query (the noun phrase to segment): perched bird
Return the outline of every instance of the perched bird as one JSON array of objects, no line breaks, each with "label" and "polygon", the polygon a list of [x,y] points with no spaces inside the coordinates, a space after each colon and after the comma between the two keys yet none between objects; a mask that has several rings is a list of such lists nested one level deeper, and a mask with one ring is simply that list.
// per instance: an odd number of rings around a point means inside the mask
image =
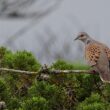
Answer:
[{"label": "perched bird", "polygon": [[110,83],[110,49],[104,44],[97,41],[93,39],[85,32],[80,32],[76,38],[75,40],[81,40],[85,45],[85,58],[89,66],[91,66],[94,70],[98,72],[102,81],[105,82]]}]

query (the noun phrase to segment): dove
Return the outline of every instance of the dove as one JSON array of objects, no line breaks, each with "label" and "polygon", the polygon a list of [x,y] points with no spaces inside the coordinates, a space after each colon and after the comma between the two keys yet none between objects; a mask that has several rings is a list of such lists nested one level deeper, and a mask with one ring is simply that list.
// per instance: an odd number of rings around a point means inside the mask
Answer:
[{"label": "dove", "polygon": [[88,35],[88,33],[84,32],[80,32],[76,38],[75,39],[75,40],[79,40],[83,42],[85,46],[85,59],[88,65],[92,67],[92,69],[99,73],[99,75],[101,79],[104,83],[110,83],[110,49],[104,44],[100,42],[95,40]]}]

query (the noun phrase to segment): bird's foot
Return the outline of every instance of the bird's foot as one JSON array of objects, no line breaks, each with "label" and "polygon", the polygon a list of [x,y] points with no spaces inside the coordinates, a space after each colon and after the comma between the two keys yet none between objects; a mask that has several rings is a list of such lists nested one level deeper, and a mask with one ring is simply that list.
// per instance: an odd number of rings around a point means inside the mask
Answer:
[{"label": "bird's foot", "polygon": [[89,73],[92,74],[96,74],[98,73],[94,70],[90,70]]}]

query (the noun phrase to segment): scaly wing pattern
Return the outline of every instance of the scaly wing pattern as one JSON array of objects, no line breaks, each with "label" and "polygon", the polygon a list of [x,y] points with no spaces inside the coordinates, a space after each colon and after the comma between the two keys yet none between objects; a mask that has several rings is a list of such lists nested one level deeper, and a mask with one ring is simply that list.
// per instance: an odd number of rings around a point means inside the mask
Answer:
[{"label": "scaly wing pattern", "polygon": [[103,82],[107,82],[110,83],[110,49],[106,46],[102,44],[98,43],[92,43],[86,46],[86,59],[89,65],[94,67],[98,70],[100,77]]},{"label": "scaly wing pattern", "polygon": [[87,63],[91,66],[92,66],[96,65],[99,59],[101,51],[100,50],[100,46],[98,44],[94,43],[92,44],[90,44],[85,47],[85,56]]},{"label": "scaly wing pattern", "polygon": [[107,55],[109,62],[110,60],[110,49],[107,47],[105,47],[105,51]]}]

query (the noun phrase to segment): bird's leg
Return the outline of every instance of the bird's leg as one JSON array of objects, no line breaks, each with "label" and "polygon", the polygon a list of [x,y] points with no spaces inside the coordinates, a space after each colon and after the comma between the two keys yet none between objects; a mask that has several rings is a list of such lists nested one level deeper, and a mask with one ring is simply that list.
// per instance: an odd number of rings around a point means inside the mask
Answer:
[{"label": "bird's leg", "polygon": [[89,73],[92,74],[98,74],[98,70],[97,72],[96,68],[92,67],[92,69],[90,69]]},{"label": "bird's leg", "polygon": [[98,73],[94,70],[92,69],[88,72],[91,74],[95,74]]}]

